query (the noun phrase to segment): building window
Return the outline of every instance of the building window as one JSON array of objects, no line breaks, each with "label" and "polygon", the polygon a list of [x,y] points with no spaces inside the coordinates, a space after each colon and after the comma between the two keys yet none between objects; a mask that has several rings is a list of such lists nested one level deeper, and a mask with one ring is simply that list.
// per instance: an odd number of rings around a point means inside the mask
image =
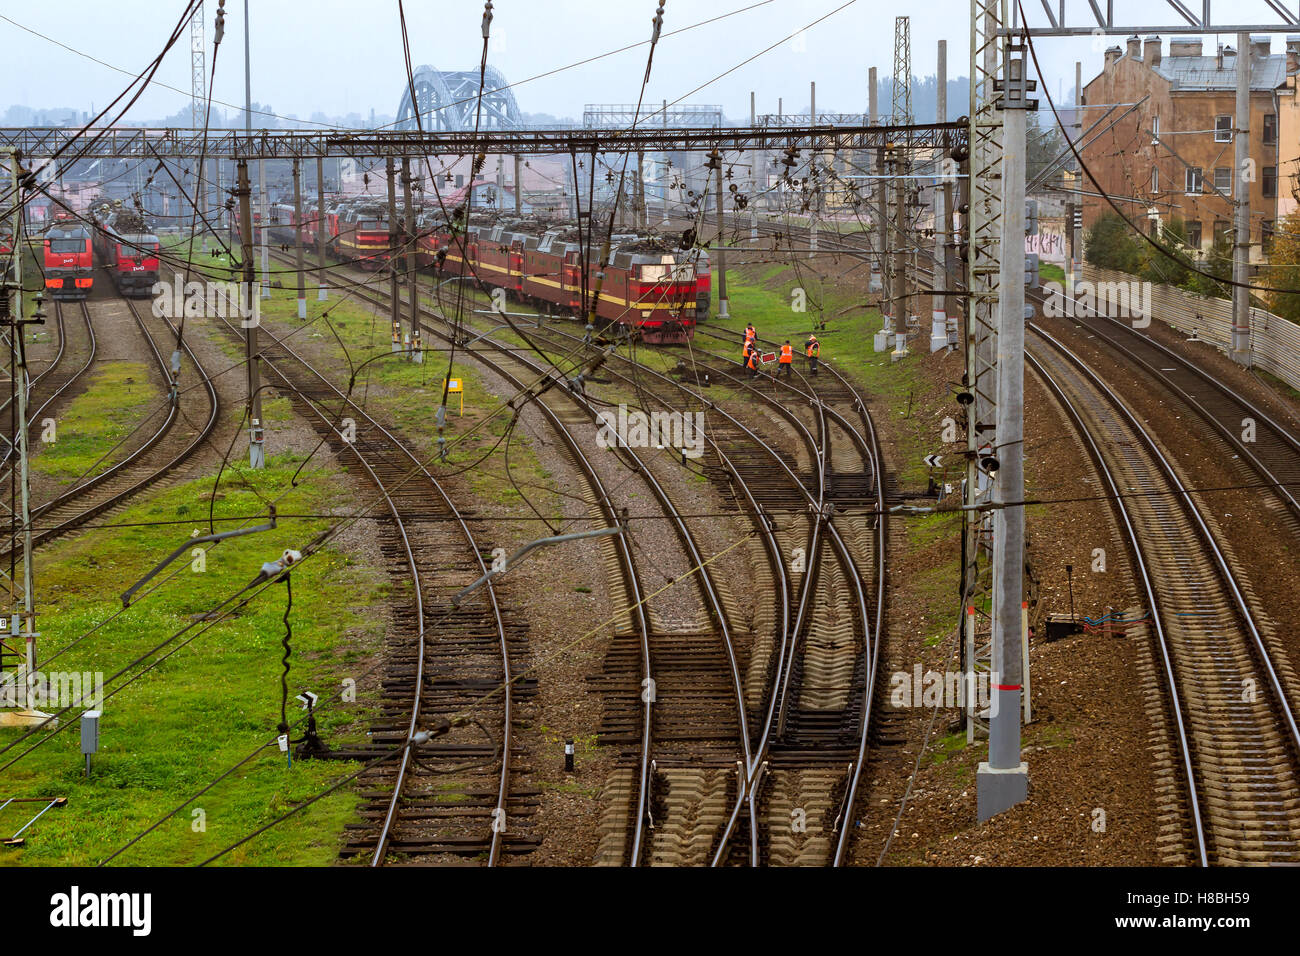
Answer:
[{"label": "building window", "polygon": [[462,188],[464,185],[464,174],[455,174],[455,184],[456,188]]},{"label": "building window", "polygon": [[1229,115],[1218,115],[1215,120],[1215,129],[1214,138],[1215,142],[1227,143],[1232,141],[1232,117]]},{"label": "building window", "polygon": [[1262,168],[1262,176],[1261,181],[1263,196],[1265,198],[1277,198],[1277,167],[1273,166],[1267,166]]},{"label": "building window", "polygon": [[1231,195],[1232,191],[1232,169],[1229,167],[1217,167],[1214,171],[1214,189],[1225,196]]},{"label": "building window", "polygon": [[1202,244],[1202,223],[1198,220],[1186,222],[1187,240],[1188,245],[1194,250],[1199,252]]},{"label": "building window", "polygon": [[1261,245],[1262,250],[1266,255],[1272,252],[1275,227],[1275,220],[1266,220],[1262,222]]},{"label": "building window", "polygon": [[1271,145],[1278,143],[1277,114],[1265,114],[1263,117],[1263,128],[1262,135],[1264,144]]},{"label": "building window", "polygon": [[1200,194],[1202,191],[1202,183],[1203,171],[1201,167],[1188,167],[1185,171],[1185,192],[1188,194]]}]

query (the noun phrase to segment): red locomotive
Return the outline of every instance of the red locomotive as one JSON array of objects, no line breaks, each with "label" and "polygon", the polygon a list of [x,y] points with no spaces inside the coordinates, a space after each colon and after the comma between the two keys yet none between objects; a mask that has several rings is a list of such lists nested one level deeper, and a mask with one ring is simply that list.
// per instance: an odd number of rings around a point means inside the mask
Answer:
[{"label": "red locomotive", "polygon": [[43,266],[46,288],[51,290],[54,299],[83,299],[88,297],[93,287],[93,253],[91,229],[68,215],[56,219],[46,232],[43,245]]},{"label": "red locomotive", "polygon": [[[449,228],[439,206],[421,201],[413,211],[417,268],[434,267],[442,277],[473,273],[486,285],[504,289],[512,299],[528,302],[549,313],[584,317],[597,287],[599,268],[594,261],[584,266],[584,238],[595,257],[601,241],[580,236],[577,227],[500,215],[477,217],[464,232]],[[600,286],[595,313],[600,319],[636,330],[648,344],[683,343],[692,337],[697,319],[709,310],[710,276],[709,258],[700,252],[674,249],[669,241],[656,236],[617,234],[611,238],[611,259]],[[385,269],[391,257],[387,204],[370,196],[325,203],[324,228],[328,229],[326,248],[330,256],[368,270]],[[297,219],[293,203],[279,203],[269,207],[270,235],[277,243],[296,243]],[[301,227],[303,243],[314,246],[317,240],[318,202],[304,203]],[[399,202],[397,213],[399,232],[405,229],[406,211]]]},{"label": "red locomotive", "polygon": [[[432,226],[422,232],[420,242],[442,273],[475,274],[485,284],[506,289],[512,296],[558,314],[584,316],[599,284],[596,316],[635,332],[648,344],[682,344],[693,336],[697,313],[698,278],[693,254],[672,248],[663,238],[630,234],[612,235],[610,259],[601,282],[597,262],[584,263],[583,248],[577,227],[550,227],[538,221],[504,219],[494,222],[471,223],[462,240],[445,227]],[[601,242],[592,239],[591,249],[599,249]]]},{"label": "red locomotive", "polygon": [[695,265],[696,287],[696,320],[702,322],[706,320],[709,314],[711,297],[711,266],[708,254],[705,250],[699,250]]},{"label": "red locomotive", "polygon": [[147,297],[158,280],[160,263],[158,254],[159,239],[147,231],[146,224],[138,213],[127,210],[111,212],[96,224],[94,243],[97,259],[122,294],[129,297]]}]

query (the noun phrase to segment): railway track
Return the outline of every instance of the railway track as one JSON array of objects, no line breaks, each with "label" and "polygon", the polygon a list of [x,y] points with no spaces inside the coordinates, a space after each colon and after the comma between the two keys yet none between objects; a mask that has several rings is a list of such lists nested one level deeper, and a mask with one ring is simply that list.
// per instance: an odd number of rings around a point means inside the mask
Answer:
[{"label": "railway track", "polygon": [[[220,404],[213,381],[186,342],[181,345],[199,381],[173,394],[165,407],[157,408],[146,421],[159,420],[154,428],[130,452],[98,472],[80,477],[74,486],[32,508],[33,544],[38,546],[70,532],[89,521],[120,506],[145,489],[154,487],[168,478],[199,449],[214,431],[220,414]],[[170,362],[164,358],[164,350],[170,355],[174,346],[175,326],[167,319],[144,318],[131,300],[120,298],[109,301],[82,303],[91,341],[90,357],[41,408],[49,407],[93,361],[94,349],[93,327],[95,311],[125,307],[133,318],[164,381],[171,380]],[[181,414],[183,396],[202,396],[199,415]],[[163,350],[159,348],[158,336],[164,336]],[[10,557],[12,545],[0,557]],[[33,416],[33,425],[40,420]]]},{"label": "railway track", "polygon": [[[1189,493],[1151,435],[1094,372],[1038,328],[1026,356],[1075,422],[1112,491],[1137,564],[1140,590],[1152,614],[1147,628],[1163,673],[1149,688],[1164,688],[1163,721],[1172,744],[1155,762],[1161,794],[1182,793],[1181,799],[1165,800],[1160,842],[1167,861],[1230,864],[1295,863],[1300,857],[1300,740],[1293,708],[1300,695],[1294,669],[1270,622],[1253,607],[1254,597],[1210,508]],[[1291,428],[1172,349],[1116,318],[1086,313],[1071,319],[1125,364],[1145,372],[1215,433],[1269,487],[1266,494],[1283,505],[1287,526],[1300,535],[1295,487],[1300,480],[1300,444]],[[1179,817],[1188,853],[1179,853],[1170,839],[1169,817]],[[1120,489],[1139,489],[1159,497],[1120,498]],[[832,239],[831,246],[847,250],[861,242]],[[1253,442],[1242,438],[1247,423],[1253,426]],[[1033,294],[1041,310],[1046,298]]]},{"label": "railway track", "polygon": [[[306,360],[263,327],[262,364],[340,460],[354,460],[379,496],[378,503],[389,519],[378,526],[378,542],[396,587],[407,599],[396,602],[386,635],[380,712],[364,745],[331,751],[332,758],[377,761],[362,777],[361,823],[349,824],[341,857],[366,859],[372,867],[396,861],[434,863],[477,858],[494,867],[504,856],[531,853],[539,839],[527,828],[538,802],[538,792],[523,782],[528,769],[520,765],[516,732],[522,720],[519,707],[536,692],[534,680],[515,677],[527,664],[526,626],[502,605],[491,580],[458,606],[456,593],[489,572],[472,518],[465,514],[402,438],[377,421]],[[354,440],[344,440],[345,417],[355,425]],[[223,319],[233,336],[242,338],[242,331]]]},{"label": "railway track", "polygon": [[[819,400],[811,403],[814,432],[778,401],[773,405],[804,437],[806,478],[795,474],[780,451],[696,391],[616,355],[614,360],[655,381],[653,401],[678,410],[683,396],[695,407],[717,411],[734,437],[720,439],[717,417],[711,429],[711,446],[725,448],[726,468],[715,468],[712,476],[726,486],[757,489],[750,518],[765,526],[764,507],[807,507],[819,520],[802,519],[804,527],[789,540],[805,542],[811,573],[799,573],[795,591],[782,590],[783,631],[768,647],[778,658],[751,657],[749,691],[756,749],[713,855],[714,864],[729,860],[732,839],[748,830],[749,840],[736,839],[736,845],[748,846],[750,862],[806,863],[844,860],[847,829],[839,825],[850,815],[867,749],[870,690],[862,694],[874,665],[875,642],[869,652],[867,634],[874,632],[855,555],[829,515],[844,490],[826,492],[841,477],[862,487],[861,462],[879,458],[844,417]],[[718,813],[716,782],[695,777],[688,782],[696,803]],[[581,347],[583,341],[550,325],[529,334],[545,337],[560,352]],[[858,397],[841,377],[833,385],[843,390],[837,398],[868,419]],[[626,373],[614,373],[625,385],[647,392],[647,385]],[[834,457],[827,453],[832,430],[844,429]],[[884,554],[858,541],[857,554],[864,558]],[[769,688],[756,707],[752,702],[755,683]],[[878,595],[883,595],[883,561],[874,562],[880,567]],[[791,401],[797,407],[813,396],[806,392]],[[849,493],[852,503],[861,509],[865,498]],[[836,465],[848,469],[844,476],[834,473]],[[876,494],[868,490],[871,508]]]},{"label": "railway track", "polygon": [[[822,831],[835,840],[833,860],[842,862],[858,783],[868,755],[876,664],[884,621],[885,524],[879,512],[888,492],[872,421],[856,389],[832,366],[824,364],[816,385],[807,377],[776,381],[764,376],[754,388],[731,356],[699,349],[699,336],[691,350],[695,374],[743,388],[777,409],[793,432],[803,436],[803,454],[816,462],[819,479],[818,496],[826,530],[809,548],[809,584],[799,596],[794,647],[776,684],[776,725],[768,772],[772,776],[764,811],[769,858],[778,863],[810,863],[829,848],[799,838],[796,821],[814,817],[833,822]],[[867,594],[861,582],[874,577],[874,593]]]},{"label": "railway track", "polygon": [[1292,708],[1298,685],[1293,669],[1278,650],[1272,628],[1256,614],[1231,554],[1220,543],[1213,516],[1186,490],[1175,469],[1132,411],[1074,353],[1033,325],[1028,360],[1078,426],[1112,495],[1135,558],[1140,588],[1150,612],[1149,628],[1165,673],[1171,729],[1177,744],[1177,760],[1166,762],[1160,770],[1165,777],[1181,776],[1185,795],[1177,802],[1186,819],[1191,859],[1204,865],[1300,863],[1300,735]]},{"label": "railway track", "polygon": [[[1280,499],[1288,511],[1290,529],[1300,538],[1300,442],[1292,424],[1282,422],[1169,347],[1123,322],[1107,316],[1089,314],[1068,319],[1109,347],[1118,360],[1141,370],[1161,384],[1182,404],[1207,424],[1269,487],[1266,492]],[[1253,441],[1243,440],[1243,431],[1249,422]],[[1040,307],[1047,300],[1037,296]]]},{"label": "railway track", "polygon": [[[28,416],[29,430],[39,427],[39,423],[72,388],[93,364],[96,356],[97,344],[89,311],[84,301],[78,301],[78,331],[75,335],[69,330],[62,302],[55,301],[55,316],[58,339],[58,347],[49,364],[29,381]],[[10,420],[7,438],[12,437],[15,426],[10,400],[6,398],[0,405],[0,416],[8,414]],[[5,468],[11,459],[14,446],[13,441],[7,441],[0,457],[0,468]]]},{"label": "railway track", "polygon": [[[628,446],[612,449],[619,465],[635,475],[635,486],[615,475],[623,500],[649,499],[675,532],[677,555],[656,554],[656,571],[668,564],[673,579],[690,578],[698,599],[696,607],[672,591],[657,598],[647,593],[630,528],[604,542],[606,565],[624,604],[601,671],[593,683],[606,698],[601,743],[619,750],[618,764],[606,783],[597,863],[630,865],[705,862],[731,792],[736,788],[736,766],[748,761],[749,743],[737,644],[733,632],[734,601],[708,565],[708,557],[655,472],[661,466]],[[563,443],[567,455],[587,483],[590,517],[609,526],[624,518],[628,508],[617,506],[600,473],[607,470],[582,450],[593,445],[598,408],[581,393],[560,386],[548,389],[533,403]],[[521,392],[554,375],[553,369],[536,359],[488,340],[472,352],[475,360]],[[451,332],[432,311],[426,330],[450,342]],[[380,309],[388,305],[384,297],[357,290],[353,293]]]}]

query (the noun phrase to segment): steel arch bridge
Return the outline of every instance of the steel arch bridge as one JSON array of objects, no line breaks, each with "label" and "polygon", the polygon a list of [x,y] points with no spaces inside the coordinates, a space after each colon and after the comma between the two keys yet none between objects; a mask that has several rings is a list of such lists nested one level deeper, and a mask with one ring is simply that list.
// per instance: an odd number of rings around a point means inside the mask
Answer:
[{"label": "steel arch bridge", "polygon": [[[413,74],[413,83],[419,115],[419,126],[411,99],[410,84],[404,88],[397,115],[396,129],[415,130],[422,127],[425,132],[472,130],[475,125],[480,79],[478,71],[445,72],[423,64]],[[482,114],[479,125],[481,129],[512,129],[522,126],[522,117],[513,93],[502,74],[494,67],[488,65],[483,80]]]}]

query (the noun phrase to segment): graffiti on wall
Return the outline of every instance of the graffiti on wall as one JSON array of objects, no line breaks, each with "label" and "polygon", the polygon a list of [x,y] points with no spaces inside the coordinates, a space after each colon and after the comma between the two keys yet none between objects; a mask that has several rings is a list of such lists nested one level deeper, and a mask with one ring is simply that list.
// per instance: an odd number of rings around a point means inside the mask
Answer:
[{"label": "graffiti on wall", "polygon": [[1063,263],[1066,256],[1066,246],[1064,233],[1056,231],[1044,229],[1037,233],[1025,236],[1025,253],[1038,255],[1040,260]]}]

